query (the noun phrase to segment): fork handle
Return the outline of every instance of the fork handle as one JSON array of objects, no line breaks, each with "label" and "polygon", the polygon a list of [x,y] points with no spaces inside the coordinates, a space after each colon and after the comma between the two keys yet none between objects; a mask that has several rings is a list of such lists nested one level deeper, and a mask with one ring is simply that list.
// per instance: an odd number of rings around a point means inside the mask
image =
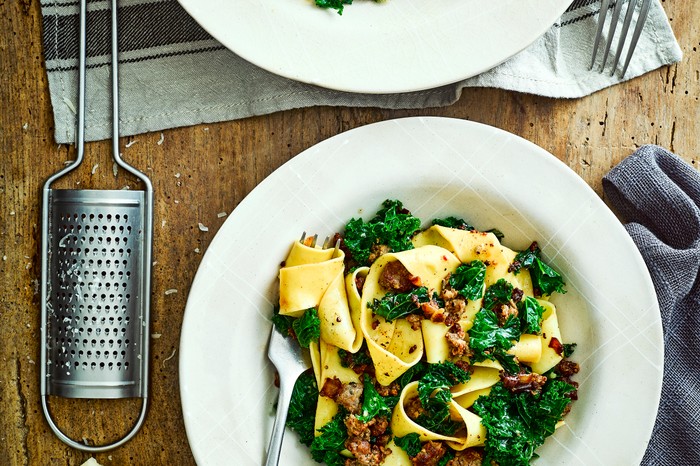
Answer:
[{"label": "fork handle", "polygon": [[292,389],[287,382],[285,382],[284,378],[280,378],[280,385],[276,415],[272,434],[268,450],[267,460],[265,466],[278,466],[285,429],[285,425],[290,402]]}]

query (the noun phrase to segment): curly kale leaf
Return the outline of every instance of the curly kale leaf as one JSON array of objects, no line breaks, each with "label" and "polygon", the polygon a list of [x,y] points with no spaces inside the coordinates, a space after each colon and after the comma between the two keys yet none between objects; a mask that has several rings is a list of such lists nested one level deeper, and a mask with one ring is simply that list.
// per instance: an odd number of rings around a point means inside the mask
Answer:
[{"label": "curly kale leaf", "polygon": [[570,343],[568,344],[564,344],[563,347],[563,355],[565,358],[569,358],[574,352],[577,346],[577,343]]},{"label": "curly kale leaf", "polygon": [[495,348],[492,353],[493,357],[499,362],[505,371],[510,374],[517,374],[520,370],[520,366],[516,361],[514,355],[507,353],[505,349],[499,348]]},{"label": "curly kale leaf", "polygon": [[308,308],[301,317],[293,321],[292,326],[301,347],[308,348],[311,341],[317,342],[320,337],[320,319],[316,308]]},{"label": "curly kale leaf", "polygon": [[276,306],[273,311],[273,316],[270,318],[276,330],[286,337],[290,336],[294,336],[293,327],[294,318],[290,316],[282,315],[279,313],[280,307]]},{"label": "curly kale leaf", "polygon": [[430,430],[447,435],[452,435],[459,428],[459,424],[451,420],[449,408],[449,403],[452,399],[452,395],[449,389],[456,384],[468,382],[470,376],[468,372],[451,362],[447,361],[442,363],[428,365],[418,382],[418,397],[424,412],[415,420],[418,424]]},{"label": "curly kale leaf", "polygon": [[541,324],[542,316],[545,310],[534,297],[529,296],[517,303],[518,315],[521,321],[521,333],[539,334],[541,330]]},{"label": "curly kale leaf", "polygon": [[452,398],[449,388],[460,383],[466,383],[470,377],[470,373],[449,361],[441,363],[433,364],[428,365],[426,371],[419,380],[418,387],[419,398],[422,404],[426,404],[431,397],[438,399],[444,403],[448,403]]},{"label": "curly kale leaf", "polygon": [[382,205],[383,206],[369,222],[365,222],[361,219],[352,219],[346,224],[344,234],[344,243],[354,260],[361,264],[368,264],[372,246],[377,245],[387,245],[391,251],[396,252],[412,249],[411,237],[420,229],[421,221],[404,208],[401,202],[397,200],[385,200]]},{"label": "curly kale leaf", "polygon": [[469,344],[474,354],[475,361],[482,361],[486,359],[494,359],[494,351],[499,350],[506,351],[513,346],[513,341],[519,340],[520,336],[520,320],[515,316],[509,316],[502,327],[499,324],[497,316],[492,310],[486,309],[482,309],[476,314],[472,328],[469,331]]},{"label": "curly kale leaf", "polygon": [[393,406],[398,399],[394,400],[388,400],[380,395],[377,391],[369,376],[365,375],[364,379],[363,400],[360,414],[355,417],[365,423],[378,416],[382,416],[391,417]]},{"label": "curly kale leaf", "polygon": [[342,349],[338,349],[338,354],[340,358],[340,362],[342,367],[353,369],[359,366],[369,366],[373,364],[371,357],[367,348],[366,341],[357,353],[349,353],[351,352]]},{"label": "curly kale leaf", "polygon": [[409,457],[415,457],[421,451],[421,446],[420,435],[414,432],[406,435],[402,437],[394,437],[395,444],[401,448],[407,453]]},{"label": "curly kale leaf", "polygon": [[541,250],[535,241],[527,250],[519,252],[516,256],[510,268],[516,273],[522,268],[529,269],[536,295],[548,296],[555,292],[562,293],[566,293],[565,284],[561,274],[541,260]]},{"label": "curly kale leaf", "polygon": [[486,272],[486,266],[482,261],[476,260],[466,264],[462,264],[450,275],[449,282],[450,286],[459,292],[465,298],[473,301],[481,298],[484,292],[483,288]]},{"label": "curly kale leaf", "polygon": [[299,434],[300,442],[308,446],[314,441],[314,428],[316,408],[318,397],[318,389],[313,372],[304,372],[297,380],[294,386],[286,422],[287,426]]},{"label": "curly kale leaf", "polygon": [[453,421],[450,414],[449,405],[431,396],[426,404],[422,404],[423,411],[415,420],[416,423],[428,430],[444,435],[452,435],[465,424],[459,422]]},{"label": "curly kale leaf", "polygon": [[408,292],[402,293],[390,292],[380,299],[376,299],[368,306],[374,313],[383,317],[388,321],[392,321],[396,319],[405,317],[410,314],[422,312],[419,306],[420,303],[430,302],[429,290],[425,287],[418,287]]},{"label": "curly kale leaf", "polygon": [[500,305],[506,305],[510,303],[513,291],[513,286],[503,278],[501,278],[495,283],[487,288],[484,294],[482,305],[483,309],[491,310]]},{"label": "curly kale leaf", "polygon": [[556,423],[560,421],[566,408],[571,401],[568,395],[574,388],[565,381],[551,380],[545,384],[541,393],[534,395],[528,392],[514,394],[499,383],[493,386],[489,395],[479,397],[472,407],[482,419],[482,424],[487,430],[484,464],[492,464],[526,466],[535,454],[535,449],[544,443],[545,438],[553,433]]},{"label": "curly kale leaf", "polygon": [[315,3],[318,7],[337,10],[338,14],[342,15],[344,9],[344,5],[351,5],[353,0],[315,0]]},{"label": "curly kale leaf", "polygon": [[340,451],[344,449],[344,443],[348,436],[347,429],[344,422],[345,415],[348,414],[342,408],[331,420],[319,429],[320,434],[314,438],[310,446],[311,456],[318,462],[325,462],[329,465],[344,464],[338,463]]},{"label": "curly kale leaf", "polygon": [[397,379],[401,389],[402,389],[411,382],[418,380],[425,374],[428,369],[429,365],[427,362],[420,361],[412,366]]}]

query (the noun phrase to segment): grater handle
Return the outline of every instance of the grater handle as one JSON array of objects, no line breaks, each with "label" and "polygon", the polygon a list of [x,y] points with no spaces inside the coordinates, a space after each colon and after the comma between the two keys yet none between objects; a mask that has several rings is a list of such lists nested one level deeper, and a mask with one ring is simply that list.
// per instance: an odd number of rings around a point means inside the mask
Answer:
[{"label": "grater handle", "polygon": [[48,405],[47,395],[41,395],[42,408],[46,419],[50,427],[57,437],[69,446],[79,450],[95,453],[104,452],[118,447],[129,441],[138,431],[144,422],[147,410],[147,397],[143,397],[140,414],[134,425],[128,433],[113,443],[103,445],[91,446],[77,441],[67,436],[58,426],[51,415]]},{"label": "grater handle", "polygon": [[120,167],[138,178],[145,186],[145,191],[150,193],[153,190],[151,181],[146,175],[131,165],[122,158],[119,149],[119,78],[118,35],[118,0],[111,0],[111,28],[112,32],[111,41],[111,73],[112,107],[112,154],[114,162]]}]

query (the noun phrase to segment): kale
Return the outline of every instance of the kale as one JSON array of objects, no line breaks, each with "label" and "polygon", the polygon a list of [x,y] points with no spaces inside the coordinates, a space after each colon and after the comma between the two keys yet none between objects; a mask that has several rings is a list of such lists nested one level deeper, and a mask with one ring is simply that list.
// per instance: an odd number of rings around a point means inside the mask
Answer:
[{"label": "kale", "polygon": [[517,303],[518,313],[521,323],[521,333],[539,334],[541,330],[541,324],[542,316],[545,310],[538,302],[535,298],[529,296]]},{"label": "kale", "polygon": [[499,324],[496,314],[491,309],[482,309],[476,314],[472,328],[469,331],[469,344],[474,354],[475,361],[482,361],[486,359],[494,360],[495,356],[494,351],[498,352],[501,358],[505,358],[502,352],[504,352],[511,348],[513,344],[513,340],[519,340],[520,336],[520,320],[515,316],[509,316],[502,327]]},{"label": "kale", "polygon": [[418,392],[421,403],[425,404],[429,398],[433,397],[444,403],[448,403],[452,398],[449,388],[457,384],[467,382],[470,377],[470,373],[449,361],[442,362],[444,363],[429,364],[425,372],[420,379],[418,385]]},{"label": "kale", "polygon": [[319,7],[323,8],[327,8],[337,10],[338,14],[342,15],[344,7],[344,5],[351,5],[353,0],[315,0],[315,4]]},{"label": "kale", "polygon": [[401,202],[397,200],[385,200],[382,205],[383,206],[369,222],[365,222],[361,219],[352,219],[346,224],[344,234],[344,244],[353,259],[361,264],[368,264],[372,247],[376,245],[387,245],[391,251],[396,252],[412,249],[411,237],[420,229],[421,221],[404,208]]},{"label": "kale", "polygon": [[454,459],[456,455],[454,450],[448,448],[442,458],[438,461],[437,466],[446,466],[450,461],[450,460]]},{"label": "kale", "polygon": [[419,303],[429,302],[430,298],[427,287],[419,287],[405,293],[389,292],[380,299],[376,299],[368,306],[374,313],[383,317],[388,321],[392,321],[396,319],[405,317],[410,314],[421,312]]},{"label": "kale", "polygon": [[339,459],[339,452],[345,448],[344,443],[348,436],[347,429],[344,422],[347,413],[344,409],[340,409],[336,415],[327,423],[318,430],[321,434],[314,438],[310,446],[311,456],[318,462],[325,462],[330,466],[344,463],[338,463]]},{"label": "kale", "polygon": [[366,341],[357,353],[351,353],[342,349],[338,349],[338,353],[340,360],[341,366],[347,368],[353,369],[358,366],[370,366],[373,362],[370,355],[369,356],[367,348]]},{"label": "kale", "polygon": [[468,372],[451,362],[447,361],[442,363],[428,365],[418,382],[418,395],[423,411],[414,421],[420,425],[429,430],[451,436],[461,425],[451,420],[449,405],[452,395],[449,389],[454,385],[468,381],[470,376]]},{"label": "kale", "polygon": [[431,224],[445,227],[470,231],[475,230],[475,228],[463,219],[452,216],[447,217],[439,219],[434,219]]},{"label": "kale", "polygon": [[481,298],[484,292],[483,289],[486,271],[486,266],[482,261],[476,260],[466,264],[461,264],[450,276],[448,281],[451,287],[457,290],[465,298],[473,301]]},{"label": "kale", "polygon": [[514,273],[518,273],[521,268],[529,269],[536,295],[550,296],[553,292],[566,293],[565,284],[561,274],[542,261],[540,257],[541,251],[536,242],[533,242],[527,250],[519,252],[516,256],[510,268]]},{"label": "kale", "polygon": [[308,348],[311,341],[318,341],[320,337],[320,319],[316,308],[308,308],[300,318],[294,320],[292,326],[301,347]]},{"label": "kale", "polygon": [[422,404],[423,411],[414,421],[421,426],[428,430],[444,435],[452,435],[465,424],[461,422],[452,421],[449,409],[449,405],[440,401],[431,396],[426,404]]},{"label": "kale", "polygon": [[290,336],[294,336],[292,325],[293,325],[294,318],[290,316],[282,315],[279,312],[280,310],[278,306],[275,306],[271,320],[276,330],[286,337]]},{"label": "kale", "polygon": [[574,352],[577,346],[577,343],[572,343],[568,344],[563,344],[563,356],[566,358],[570,357]]},{"label": "kale", "polygon": [[499,362],[505,371],[510,374],[517,374],[520,370],[520,366],[516,361],[514,355],[508,353],[503,348],[497,348],[491,353],[495,359]]},{"label": "kale", "polygon": [[364,380],[363,400],[360,414],[355,417],[365,423],[378,416],[382,416],[391,417],[393,406],[395,402],[391,405],[391,401],[387,402],[387,400],[378,393],[369,376],[365,375]]},{"label": "kale", "polygon": [[499,305],[506,305],[510,303],[513,291],[513,286],[503,278],[501,278],[495,283],[487,288],[484,294],[484,298],[482,303],[482,307],[488,310],[492,310]]},{"label": "kale", "polygon": [[314,427],[316,410],[316,406],[318,398],[318,389],[313,371],[306,371],[300,376],[295,383],[292,394],[286,422],[287,427],[295,431],[299,436],[301,442],[309,447],[314,439]]},{"label": "kale", "polygon": [[420,361],[412,366],[397,379],[398,384],[399,383],[401,390],[408,384],[413,381],[419,380],[425,373],[430,365],[422,361]]},{"label": "kale", "polygon": [[566,408],[571,401],[568,395],[575,388],[568,383],[557,380],[550,380],[545,385],[541,393],[534,395],[528,392],[514,394],[500,383],[493,386],[489,395],[479,397],[472,407],[481,418],[481,422],[487,430],[484,464],[496,463],[502,466],[523,466],[528,465],[537,448],[544,443],[545,438],[553,433],[555,426],[561,419]]},{"label": "kale", "polygon": [[401,448],[407,453],[409,457],[415,457],[420,452],[422,447],[421,445],[420,436],[418,433],[413,432],[401,437],[394,437],[395,444]]}]

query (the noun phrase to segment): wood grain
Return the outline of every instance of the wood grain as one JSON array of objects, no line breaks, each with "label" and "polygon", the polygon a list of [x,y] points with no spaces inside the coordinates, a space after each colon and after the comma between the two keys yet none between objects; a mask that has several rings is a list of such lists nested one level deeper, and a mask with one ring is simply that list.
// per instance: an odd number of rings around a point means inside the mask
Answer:
[{"label": "wood grain", "polygon": [[[381,120],[412,115],[439,115],[479,121],[513,132],[545,148],[567,164],[601,195],[601,176],[641,144],[654,143],[667,147],[697,167],[698,161],[700,74],[700,10],[694,2],[664,1],[664,5],[685,54],[682,62],[581,99],[558,100],[491,89],[466,89],[457,104],[441,109],[391,111],[368,108],[315,108],[283,112],[238,121],[169,130],[159,133],[140,135],[121,143],[133,142],[123,153],[135,166],[146,167],[156,191],[152,334],[158,336],[152,342],[150,410],[142,432],[124,447],[95,457],[104,465],[143,464],[193,465],[194,461],[187,442],[178,392],[178,341],[188,290],[203,254],[224,220],[216,214],[230,211],[268,174],[303,150],[342,131]],[[79,465],[91,455],[67,448],[50,431],[40,410],[38,365],[40,329],[38,290],[40,273],[39,244],[40,190],[46,178],[74,156],[74,148],[53,143],[53,123],[41,47],[41,20],[38,0],[0,0],[0,217],[0,277],[0,465]],[[79,403],[63,400],[51,400],[55,415],[70,434],[98,443],[113,439],[129,428],[138,410],[133,401]],[[89,144],[86,162],[70,183],[82,188],[136,186],[134,179],[112,173],[109,142]],[[198,228],[199,222],[208,227],[208,232]]]}]

